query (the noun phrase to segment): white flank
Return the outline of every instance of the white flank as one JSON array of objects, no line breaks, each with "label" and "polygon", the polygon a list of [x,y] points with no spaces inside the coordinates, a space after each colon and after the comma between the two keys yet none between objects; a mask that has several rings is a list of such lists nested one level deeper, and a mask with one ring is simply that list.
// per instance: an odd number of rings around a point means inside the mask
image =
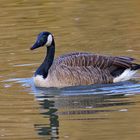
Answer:
[{"label": "white flank", "polygon": [[122,74],[118,76],[113,79],[113,83],[124,81],[126,81],[132,78],[132,76],[138,71],[136,70],[126,69]]},{"label": "white flank", "polygon": [[50,46],[52,43],[53,38],[51,34],[48,36],[48,38],[46,44],[46,46]]}]

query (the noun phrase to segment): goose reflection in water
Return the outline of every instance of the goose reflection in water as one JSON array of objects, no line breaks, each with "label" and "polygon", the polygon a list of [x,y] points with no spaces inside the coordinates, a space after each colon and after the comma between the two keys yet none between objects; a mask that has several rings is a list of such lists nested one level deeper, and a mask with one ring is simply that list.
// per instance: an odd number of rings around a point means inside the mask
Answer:
[{"label": "goose reflection in water", "polygon": [[[105,95],[101,94],[97,95],[78,95],[72,96],[74,95],[68,96],[62,96],[54,95],[54,96],[44,93],[43,95],[39,96],[36,97],[38,101],[41,106],[41,110],[40,114],[42,114],[46,119],[49,118],[50,123],[48,124],[35,124],[35,127],[38,132],[39,135],[45,137],[43,136],[48,137],[52,140],[59,139],[59,130],[62,126],[59,125],[60,117],[63,117],[63,120],[66,121],[72,120],[76,121],[80,120],[84,121],[88,120],[97,121],[107,119],[109,119],[108,116],[103,117],[102,116],[97,114],[101,113],[103,114],[108,113],[121,111],[116,107],[121,106],[123,112],[124,111],[128,111],[123,109],[125,105],[126,106],[135,104],[130,100],[129,96],[125,96],[125,94],[111,95]],[[113,105],[113,108],[109,108],[112,107]]]},{"label": "goose reflection in water", "polygon": [[35,128],[37,129],[39,135],[46,136],[44,135],[48,136],[51,136],[51,139],[56,140],[54,139],[58,139],[59,132],[58,130],[59,126],[58,115],[55,113],[57,113],[57,109],[55,107],[55,102],[52,100],[48,100],[50,99],[46,96],[47,97],[43,96],[42,97],[38,97],[39,101],[40,106],[41,104],[41,109],[46,110],[48,111],[44,112],[40,112],[45,118],[49,118],[50,123],[48,124],[35,124]]}]

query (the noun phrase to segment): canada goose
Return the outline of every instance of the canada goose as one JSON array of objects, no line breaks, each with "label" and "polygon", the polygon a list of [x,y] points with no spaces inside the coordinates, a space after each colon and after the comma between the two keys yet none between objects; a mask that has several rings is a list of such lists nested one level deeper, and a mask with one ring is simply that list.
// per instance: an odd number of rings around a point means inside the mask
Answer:
[{"label": "canada goose", "polygon": [[41,32],[38,36],[36,41],[35,44],[31,47],[31,51],[42,46],[46,45],[47,49],[47,53],[45,58],[43,62],[40,66],[36,71],[34,76],[34,80],[35,86],[40,87],[59,87],[72,86],[81,85],[100,84],[113,83],[128,80],[136,73],[139,68],[140,70],[140,65],[132,62],[134,59],[129,57],[109,56],[95,54],[91,53],[81,52],[76,52],[60,56],[54,60],[55,48],[55,43],[53,35],[49,32]]}]

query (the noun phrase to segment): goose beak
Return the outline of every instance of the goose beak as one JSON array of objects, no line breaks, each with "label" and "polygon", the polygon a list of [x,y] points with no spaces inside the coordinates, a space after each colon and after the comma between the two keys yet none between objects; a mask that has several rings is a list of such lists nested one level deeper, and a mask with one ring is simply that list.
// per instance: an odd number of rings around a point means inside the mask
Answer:
[{"label": "goose beak", "polygon": [[32,50],[33,50],[40,47],[40,46],[37,42],[29,49]]}]

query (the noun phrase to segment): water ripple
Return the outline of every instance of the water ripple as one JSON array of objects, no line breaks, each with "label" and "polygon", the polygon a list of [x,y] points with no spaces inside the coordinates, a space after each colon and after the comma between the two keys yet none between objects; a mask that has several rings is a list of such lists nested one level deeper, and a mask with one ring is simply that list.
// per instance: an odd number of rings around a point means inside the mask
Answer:
[{"label": "water ripple", "polygon": [[17,78],[13,79],[6,80],[2,81],[7,84],[6,85],[10,82],[15,83],[19,83],[23,86],[28,88],[29,90],[30,88],[31,93],[39,95],[39,94],[56,95],[63,95],[67,96],[74,95],[78,95],[95,94],[110,94],[114,95],[115,94],[119,94],[123,93],[127,95],[128,94],[139,94],[140,92],[140,81],[128,81],[116,83],[110,84],[101,84],[85,86],[76,86],[72,87],[58,88],[39,88],[35,87],[33,83],[33,79],[31,78]]}]

